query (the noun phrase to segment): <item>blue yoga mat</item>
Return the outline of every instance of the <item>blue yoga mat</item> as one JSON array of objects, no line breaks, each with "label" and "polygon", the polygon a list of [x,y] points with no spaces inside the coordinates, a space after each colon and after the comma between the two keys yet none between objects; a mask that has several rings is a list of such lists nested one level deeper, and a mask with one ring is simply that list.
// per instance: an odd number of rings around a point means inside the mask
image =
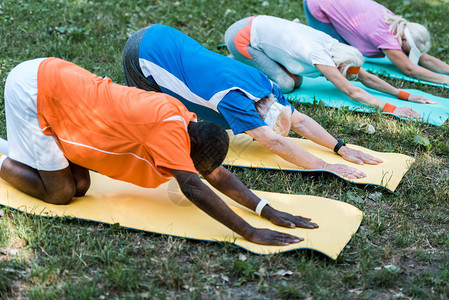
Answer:
[{"label": "blue yoga mat", "polygon": [[[381,75],[389,77],[408,81],[413,82],[421,83],[421,84],[447,88],[449,89],[448,85],[421,80],[416,79],[403,74],[401,70],[397,67],[386,57],[380,58],[371,58],[365,57],[365,62],[362,66],[365,70]],[[442,74],[444,76],[448,75]]]},{"label": "blue yoga mat", "polygon": [[[352,100],[339,90],[329,81],[325,77],[311,78],[304,77],[302,86],[291,93],[285,95],[288,100],[304,103],[313,103],[316,101],[321,101],[327,106],[335,108],[346,107],[353,111],[369,113],[375,111],[375,109]],[[422,122],[437,126],[443,125],[449,117],[449,99],[432,95],[415,89],[403,89],[413,94],[420,95],[439,103],[436,104],[424,104],[401,100],[389,95],[366,87],[359,82],[352,82],[354,85],[364,89],[382,101],[387,102],[399,107],[410,107],[423,116]],[[403,119],[402,117],[396,116],[397,117]]]}]

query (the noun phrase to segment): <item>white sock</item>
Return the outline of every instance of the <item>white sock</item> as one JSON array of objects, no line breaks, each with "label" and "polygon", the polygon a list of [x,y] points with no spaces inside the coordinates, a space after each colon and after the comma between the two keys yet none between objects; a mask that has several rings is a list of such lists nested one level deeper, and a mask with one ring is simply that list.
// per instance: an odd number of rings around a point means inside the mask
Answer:
[{"label": "white sock", "polygon": [[8,155],[8,142],[2,138],[0,136],[0,153],[7,155]]}]

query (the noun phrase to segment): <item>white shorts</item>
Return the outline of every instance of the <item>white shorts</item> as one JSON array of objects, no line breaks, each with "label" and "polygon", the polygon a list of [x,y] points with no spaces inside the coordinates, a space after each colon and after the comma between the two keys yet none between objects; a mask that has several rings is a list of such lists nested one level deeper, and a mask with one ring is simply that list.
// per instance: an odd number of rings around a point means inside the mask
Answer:
[{"label": "white shorts", "polygon": [[44,135],[39,124],[37,110],[37,77],[39,65],[46,58],[41,58],[23,62],[14,68],[9,74],[6,80],[5,89],[5,108],[9,157],[38,170],[49,171],[54,171],[63,169],[68,166],[68,162],[53,136]]}]

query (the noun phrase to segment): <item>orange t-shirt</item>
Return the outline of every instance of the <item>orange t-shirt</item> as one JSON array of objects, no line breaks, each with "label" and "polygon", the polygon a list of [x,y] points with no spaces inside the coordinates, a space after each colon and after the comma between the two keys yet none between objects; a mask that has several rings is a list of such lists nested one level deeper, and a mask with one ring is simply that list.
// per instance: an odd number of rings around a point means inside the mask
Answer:
[{"label": "orange t-shirt", "polygon": [[55,136],[59,146],[68,160],[83,167],[96,171],[112,178],[128,182],[144,187],[156,187],[173,177],[172,169],[192,172],[196,171],[190,156],[190,140],[187,130],[188,123],[196,117],[177,99],[165,94],[145,91],[112,83],[110,79],[103,79],[74,64],[55,58],[48,58],[40,64],[38,72],[38,84],[37,107],[39,122],[44,134]]}]

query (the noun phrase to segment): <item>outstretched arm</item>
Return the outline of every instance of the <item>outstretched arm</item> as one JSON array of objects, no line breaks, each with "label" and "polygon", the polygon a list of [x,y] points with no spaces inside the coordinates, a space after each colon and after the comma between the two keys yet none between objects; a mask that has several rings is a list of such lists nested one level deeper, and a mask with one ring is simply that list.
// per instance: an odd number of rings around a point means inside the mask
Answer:
[{"label": "outstretched arm", "polygon": [[[423,54],[424,57],[421,57],[419,63],[423,66],[415,65],[410,61],[408,57],[403,51],[399,50],[387,49],[382,49],[385,54],[405,75],[422,80],[449,85],[449,77],[436,73],[426,68],[426,66],[430,66],[434,68],[441,68],[441,65],[437,63],[435,59],[432,60],[427,54]],[[435,62],[439,66],[437,67],[435,66]]]},{"label": "outstretched arm", "polygon": [[[329,164],[308,152],[297,144],[287,138],[277,134],[268,126],[262,126],[245,132],[248,134],[259,142],[268,150],[278,155],[287,161],[309,170],[328,170],[349,178],[361,178],[366,177],[366,174],[361,171],[343,164]],[[334,138],[335,144],[338,143]]]},{"label": "outstretched arm", "polygon": [[[336,145],[338,141],[328,132],[320,125],[314,120],[308,116],[299,112],[295,110],[292,116],[292,129],[297,133],[316,143],[333,150]],[[378,164],[384,161],[380,159],[372,156],[360,151],[352,149],[346,146],[342,146],[338,152],[344,159],[355,163],[362,164],[366,163],[369,164]]]},{"label": "outstretched arm", "polygon": [[304,239],[287,234],[267,229],[261,229],[255,228],[250,225],[239,216],[232,211],[216,194],[201,181],[197,174],[185,171],[173,170],[174,175],[184,195],[194,204],[213,218],[250,241],[258,244],[275,245],[283,246],[293,243],[297,243]]},{"label": "outstretched arm", "polygon": [[426,53],[423,53],[419,61],[419,65],[434,72],[449,75],[449,64],[448,64],[441,60],[437,58]]},{"label": "outstretched arm", "polygon": [[[366,91],[353,85],[350,81],[345,78],[336,67],[322,65],[316,64],[316,68],[329,80],[340,90],[344,93],[351,99],[360,103],[373,107],[377,107],[384,110],[386,103],[375,97]],[[393,113],[399,116],[415,118],[422,118],[419,114],[410,108],[400,107],[395,107]]]},{"label": "outstretched arm", "polygon": [[[210,174],[204,177],[212,186],[230,198],[242,205],[254,211],[261,200],[253,193],[231,172],[222,166],[217,168]],[[317,224],[310,222],[310,218],[306,218],[299,216],[294,216],[288,213],[282,212],[275,209],[269,205],[266,205],[261,212],[261,216],[269,220],[274,224],[280,226],[294,228],[294,227],[311,228],[318,228]]]},{"label": "outstretched arm", "polygon": [[[380,78],[361,69],[358,77],[359,81],[363,83],[367,87],[380,91],[398,98],[400,98],[400,93],[401,91]],[[415,95],[410,94],[406,100],[413,102],[422,103],[426,103],[435,104],[438,102],[433,101],[421,96]]]}]

